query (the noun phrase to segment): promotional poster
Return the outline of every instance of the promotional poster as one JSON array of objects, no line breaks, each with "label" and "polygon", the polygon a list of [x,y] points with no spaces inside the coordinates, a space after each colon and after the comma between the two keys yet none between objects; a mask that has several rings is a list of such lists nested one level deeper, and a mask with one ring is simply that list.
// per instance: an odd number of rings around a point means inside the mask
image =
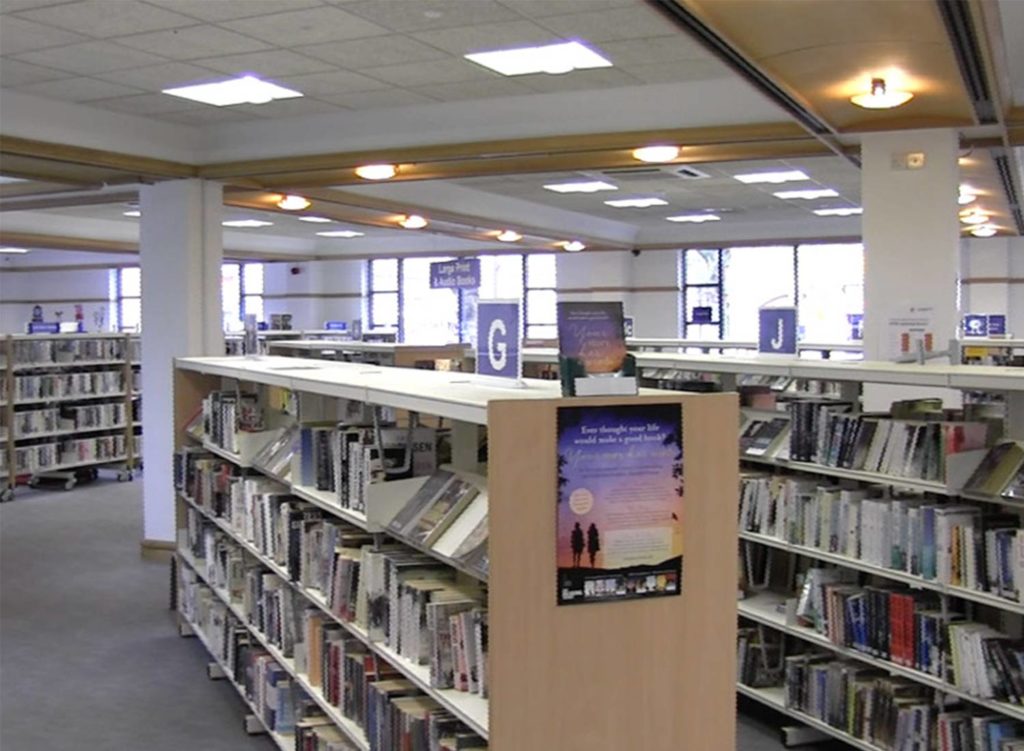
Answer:
[{"label": "promotional poster", "polygon": [[621,302],[560,302],[557,306],[559,346],[560,357],[579,361],[586,376],[614,374],[623,368],[627,352],[625,340],[623,307]]},{"label": "promotional poster", "polygon": [[592,603],[680,595],[682,585],[683,540],[682,517],[684,490],[681,404],[674,404],[598,406],[558,408],[556,541],[557,549],[557,601],[559,605]]}]

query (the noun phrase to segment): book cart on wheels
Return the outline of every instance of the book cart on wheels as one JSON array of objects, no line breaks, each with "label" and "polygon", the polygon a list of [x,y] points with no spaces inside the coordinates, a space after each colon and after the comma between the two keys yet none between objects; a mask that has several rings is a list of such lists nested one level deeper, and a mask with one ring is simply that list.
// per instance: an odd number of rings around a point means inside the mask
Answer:
[{"label": "book cart on wheels", "polygon": [[2,375],[0,389],[0,500],[9,501],[20,481],[33,488],[51,479],[62,483],[65,489],[72,489],[81,477],[96,478],[99,468],[115,468],[119,481],[131,480],[140,455],[141,427],[140,341],[137,335],[103,334],[8,335],[0,339]]},{"label": "book cart on wheels", "polygon": [[[210,676],[229,678],[251,710],[246,728],[269,733],[279,747],[398,750],[427,736],[441,749],[603,751],[637,747],[652,751],[734,748],[735,556],[721,557],[736,535],[736,494],[721,494],[738,481],[734,426],[739,416],[734,395],[647,394],[636,397],[562,399],[557,384],[527,380],[520,389],[481,385],[471,375],[270,356],[256,360],[233,358],[184,358],[176,361],[175,386],[177,521],[179,532],[172,595],[183,635],[197,635],[211,654]],[[610,407],[620,405],[681,405],[685,490],[681,527],[685,563],[679,595],[558,607],[555,538],[559,472],[556,419],[560,406]],[[454,473],[450,488],[474,486],[470,501],[440,534],[430,511],[406,528],[401,517],[443,472]],[[397,435],[405,441],[394,475],[437,457],[441,473],[386,479],[374,462]],[[334,435],[359,436],[342,452]]]},{"label": "book cart on wheels", "polygon": [[[1024,523],[1024,374],[1017,368],[712,357],[663,353],[637,356],[643,382],[664,389],[689,388],[702,379],[717,381],[719,389],[744,391],[740,436],[740,550],[745,592],[739,602],[738,691],[856,748],[1003,749],[999,739],[1024,735]],[[896,414],[862,412],[863,389],[908,386],[924,397],[930,389],[950,389],[963,395],[964,410],[935,412],[933,404],[898,403]],[[806,729],[793,729],[792,742],[814,739]]]}]

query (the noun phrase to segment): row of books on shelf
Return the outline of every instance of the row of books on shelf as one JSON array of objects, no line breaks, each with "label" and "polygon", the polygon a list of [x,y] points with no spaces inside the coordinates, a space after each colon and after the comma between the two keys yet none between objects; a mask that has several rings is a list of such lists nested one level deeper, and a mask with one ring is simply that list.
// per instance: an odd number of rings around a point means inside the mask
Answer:
[{"label": "row of books on shelf", "polygon": [[[16,447],[14,451],[14,474],[18,475],[45,472],[51,470],[56,470],[65,465],[112,462],[124,459],[127,454],[127,440],[123,434],[70,439],[27,446]],[[139,456],[142,450],[142,435],[134,435],[133,454]],[[0,471],[7,472],[7,452],[0,452]]]},{"label": "row of books on shelf", "polygon": [[1012,639],[982,620],[971,620],[953,604],[944,609],[937,594],[898,586],[857,585],[855,573],[847,569],[814,567],[806,571],[796,607],[797,621],[823,635],[833,644],[927,674],[980,699],[992,699],[1018,705],[1024,704],[1024,643]]},{"label": "row of books on shelf", "polygon": [[[408,748],[428,748],[431,720],[451,719],[450,727],[478,743],[465,748],[487,747],[411,682],[352,630],[344,626],[277,575],[217,527],[190,508],[184,542],[204,577],[231,600],[250,626],[291,660],[294,670],[322,695],[325,701],[365,731],[371,749],[382,751],[403,751]],[[388,592],[376,594],[367,576],[363,608],[370,619],[359,627],[368,629],[370,642],[380,632],[382,643],[418,666],[433,658],[425,653],[429,642],[440,669],[451,667],[450,687],[464,690],[485,685],[486,616],[482,607],[429,624],[424,613],[402,602],[409,597],[409,584],[423,585],[427,572],[437,574],[422,560],[416,565],[404,559],[405,567],[382,566],[379,572],[389,579],[380,582]]]},{"label": "row of books on shelf", "polygon": [[[329,511],[291,496],[285,487],[265,477],[238,475],[234,465],[200,451],[185,449],[176,454],[175,473],[179,490],[288,573],[289,579],[304,589],[318,593],[330,613],[365,630],[374,641],[380,641],[417,664],[427,664],[441,655],[427,649],[418,632],[406,630],[403,640],[401,623],[423,622],[479,608],[485,599],[479,581],[459,582],[456,570],[434,557],[398,543],[376,546],[372,536],[332,515]],[[486,493],[458,474],[442,470],[428,480],[407,504],[395,529],[413,528],[423,543],[483,579],[487,575]],[[451,687],[448,675],[436,665],[431,675],[438,687]],[[401,584],[406,571],[423,575],[406,586]]]},{"label": "row of books on shelf", "polygon": [[212,392],[203,399],[201,408],[202,434],[214,444],[230,452],[238,452],[238,432],[250,433],[264,431],[264,413],[257,393],[230,390]]},{"label": "row of books on shelf", "polygon": [[[125,390],[125,373],[119,369],[100,371],[17,376],[14,380],[14,400],[24,400],[122,394]],[[138,390],[141,386],[141,376],[136,372],[132,378],[132,390]]]},{"label": "row of books on shelf", "polygon": [[890,493],[881,489],[849,488],[809,478],[750,473],[741,476],[739,529],[856,560],[866,564],[916,576],[938,583],[988,593],[1013,601],[1024,602],[1024,531],[1019,514],[998,512],[986,504],[965,504]]},{"label": "row of books on shelf", "polygon": [[12,359],[13,365],[37,365],[70,364],[80,361],[123,361],[127,359],[138,361],[141,357],[141,343],[138,338],[128,339],[115,337],[104,338],[16,340],[12,342]]},{"label": "row of books on shelf", "polygon": [[887,675],[880,671],[852,661],[840,660],[826,653],[810,652],[785,658],[783,681],[785,706],[789,709],[808,715],[842,732],[880,749],[926,751],[1021,751],[1024,747],[1024,724],[1001,715],[960,706],[938,710],[933,691],[911,680]]},{"label": "row of books on shelf", "polygon": [[15,438],[27,438],[40,433],[47,433],[64,430],[93,429],[123,426],[126,422],[126,408],[123,402],[83,405],[62,405],[58,407],[20,411],[14,413],[13,425]]}]

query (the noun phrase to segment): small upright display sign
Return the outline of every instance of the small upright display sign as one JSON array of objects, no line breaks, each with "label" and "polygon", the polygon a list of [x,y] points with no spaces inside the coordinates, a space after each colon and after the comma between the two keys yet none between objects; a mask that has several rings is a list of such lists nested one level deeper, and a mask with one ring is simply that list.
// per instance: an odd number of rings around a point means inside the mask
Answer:
[{"label": "small upright display sign", "polygon": [[683,559],[683,421],[680,403],[558,407],[557,418],[557,483],[556,494],[557,605],[584,604],[680,595],[682,587]]},{"label": "small upright display sign", "polygon": [[558,302],[557,315],[559,342],[559,362],[564,396],[633,395],[637,394],[634,360],[626,349],[623,307],[621,302]]},{"label": "small upright display sign", "polygon": [[759,309],[759,353],[774,354],[797,355],[797,311],[795,307],[772,307]]},{"label": "small upright display sign", "polygon": [[520,379],[522,363],[520,344],[521,338],[521,324],[520,305],[518,301],[479,301],[477,308],[477,374],[482,375],[514,379]]},{"label": "small upright display sign", "polygon": [[61,330],[60,323],[54,322],[33,321],[28,324],[28,334],[55,334],[60,333]]},{"label": "small upright display sign", "polygon": [[1007,332],[1006,327],[1006,315],[1000,314],[992,314],[987,316],[987,330],[989,336],[1005,336]]},{"label": "small upright display sign", "polygon": [[985,337],[988,333],[988,318],[986,315],[974,314],[966,314],[963,320],[963,333],[965,337]]},{"label": "small upright display sign", "polygon": [[451,289],[455,290],[480,288],[480,259],[472,258],[430,263],[430,288],[435,289]]}]

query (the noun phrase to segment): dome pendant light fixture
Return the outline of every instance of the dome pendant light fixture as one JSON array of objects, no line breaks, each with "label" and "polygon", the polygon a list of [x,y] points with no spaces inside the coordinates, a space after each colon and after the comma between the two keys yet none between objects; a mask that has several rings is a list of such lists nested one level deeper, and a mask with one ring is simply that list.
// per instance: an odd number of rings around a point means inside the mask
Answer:
[{"label": "dome pendant light fixture", "polygon": [[393,178],[397,173],[397,166],[390,164],[373,164],[360,166],[355,169],[355,174],[363,179],[370,180],[384,180]]},{"label": "dome pendant light fixture", "polygon": [[851,103],[866,109],[886,109],[898,107],[906,103],[915,96],[911,92],[892,89],[888,89],[884,78],[872,78],[869,92],[855,95],[851,97]]},{"label": "dome pendant light fixture", "polygon": [[425,227],[428,225],[428,221],[424,217],[414,214],[406,216],[399,220],[399,224],[404,228],[409,229],[420,229]]},{"label": "dome pendant light fixture", "polygon": [[654,145],[634,149],[632,155],[636,160],[647,163],[662,163],[671,162],[678,158],[681,152],[681,148],[676,145]]},{"label": "dome pendant light fixture", "polygon": [[496,235],[497,240],[508,243],[517,242],[522,239],[522,235],[514,230],[506,229]]},{"label": "dome pendant light fixture", "polygon": [[302,196],[296,195],[286,195],[277,200],[277,205],[280,209],[288,211],[299,211],[307,208],[312,204],[309,200]]},{"label": "dome pendant light fixture", "polygon": [[565,241],[560,244],[564,250],[571,253],[580,252],[586,248],[585,244],[577,240],[573,240],[571,241]]}]

